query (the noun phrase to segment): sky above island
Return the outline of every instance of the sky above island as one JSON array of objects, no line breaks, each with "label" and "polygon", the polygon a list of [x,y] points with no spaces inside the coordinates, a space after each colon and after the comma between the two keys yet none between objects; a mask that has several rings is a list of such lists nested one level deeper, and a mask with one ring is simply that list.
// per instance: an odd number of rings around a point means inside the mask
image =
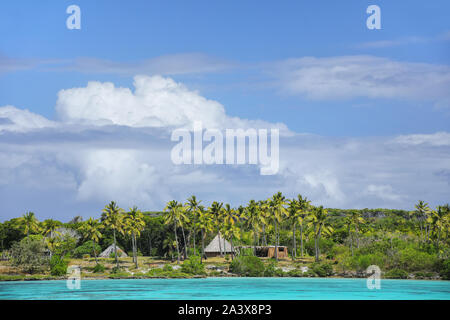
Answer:
[{"label": "sky above island", "polygon": [[[0,3],[0,220],[12,218],[31,210],[40,218],[57,218],[65,221],[76,215],[97,216],[108,201],[117,200],[124,209],[137,204],[144,210],[161,210],[170,199],[184,200],[193,193],[207,204],[215,199],[237,206],[253,198],[264,199],[280,189],[290,198],[299,193],[326,207],[351,208],[379,207],[411,209],[420,198],[434,206],[450,201],[450,29],[448,1],[381,1],[213,1],[27,1],[17,0]],[[273,176],[261,176],[255,166],[175,166],[170,161],[170,149],[174,146],[167,136],[174,127],[191,125],[196,119],[225,130],[230,122],[244,127],[278,127],[290,133],[280,137],[280,172]],[[66,8],[73,3],[81,7],[81,30],[66,29]],[[381,30],[368,30],[366,9],[371,3],[381,7]]]}]

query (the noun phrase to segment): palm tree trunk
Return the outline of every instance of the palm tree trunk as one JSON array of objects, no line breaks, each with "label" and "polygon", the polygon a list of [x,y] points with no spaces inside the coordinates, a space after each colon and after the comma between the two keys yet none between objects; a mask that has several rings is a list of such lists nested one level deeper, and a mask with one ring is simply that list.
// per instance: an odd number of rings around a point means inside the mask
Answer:
[{"label": "palm tree trunk", "polygon": [[293,247],[294,251],[292,257],[293,260],[295,260],[296,256],[296,237],[295,233],[296,229],[296,225],[294,221],[293,228]]},{"label": "palm tree trunk", "polygon": [[194,223],[193,238],[193,250],[195,256],[196,254],[196,235],[195,220]]},{"label": "palm tree trunk", "polygon": [[262,227],[263,229],[263,245],[265,246],[267,245],[266,236],[265,230],[265,226],[264,223]]},{"label": "palm tree trunk", "polygon": [[184,245],[184,260],[188,258],[187,249],[187,245],[185,235],[184,229],[182,225],[181,225],[183,237]]},{"label": "palm tree trunk", "polygon": [[300,223],[301,239],[301,256],[303,259],[304,254],[303,243],[303,220],[301,224]]},{"label": "palm tree trunk", "polygon": [[275,238],[276,236],[275,243],[275,256],[277,262],[278,260],[278,233],[277,226],[277,222],[275,219]]},{"label": "palm tree trunk", "polygon": [[201,230],[201,236],[202,240],[201,238],[202,246],[202,252],[200,256],[201,256],[201,263],[203,262],[204,250],[204,241],[203,230]]},{"label": "palm tree trunk", "polygon": [[134,244],[134,248],[133,255],[134,255],[136,270],[138,267],[137,252],[136,237],[135,233],[133,233]]},{"label": "palm tree trunk", "polygon": [[175,238],[177,253],[177,264],[179,264],[180,260],[180,256],[178,243],[177,232],[176,220],[174,218],[174,230]]},{"label": "palm tree trunk", "polygon": [[114,244],[115,259],[116,261],[116,267],[119,268],[119,264],[117,254],[116,236],[115,228],[114,230],[113,228]]},{"label": "palm tree trunk", "polygon": [[255,226],[253,229],[254,239],[253,243],[254,245],[254,256],[256,256],[256,233]]},{"label": "palm tree trunk", "polygon": [[92,243],[94,255],[96,263],[97,265],[98,263],[95,247],[95,243],[93,239],[92,242]]},{"label": "palm tree trunk", "polygon": [[233,261],[234,259],[234,250],[233,241],[233,237],[232,235],[230,240],[231,244],[231,249],[232,253],[231,255]]},{"label": "palm tree trunk", "polygon": [[218,236],[219,244],[219,248],[220,256],[223,257],[222,252],[221,244],[220,237],[220,230],[218,230]]}]

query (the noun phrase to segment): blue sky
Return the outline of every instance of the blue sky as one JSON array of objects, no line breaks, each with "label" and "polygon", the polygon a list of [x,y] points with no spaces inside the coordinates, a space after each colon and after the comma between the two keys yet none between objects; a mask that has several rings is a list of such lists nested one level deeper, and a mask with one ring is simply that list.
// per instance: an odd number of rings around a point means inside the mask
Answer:
[{"label": "blue sky", "polygon": [[[215,72],[173,75],[173,79],[179,79],[192,88],[200,90],[204,96],[220,101],[231,115],[242,117],[284,122],[294,131],[329,135],[359,136],[425,132],[448,129],[449,110],[436,110],[430,102],[379,99],[362,97],[356,99],[311,101],[300,96],[284,96],[276,88],[264,86],[271,81],[261,70],[259,64],[306,56],[323,57],[354,55],[373,55],[398,61],[448,65],[450,57],[450,41],[440,40],[450,29],[447,15],[450,5],[445,1],[377,1],[382,13],[382,30],[367,30],[365,22],[368,16],[365,11],[371,1],[287,1],[282,4],[265,1],[196,1],[188,3],[184,1],[135,1],[128,3],[117,1],[77,1],[82,13],[82,30],[69,30],[64,26],[68,15],[65,10],[73,1],[42,1],[18,1],[2,2],[0,17],[1,38],[0,54],[13,59],[32,59],[44,61],[74,59],[82,57],[96,58],[120,62],[132,62],[171,54],[200,53],[236,66]],[[60,89],[86,85],[89,80],[112,81],[118,85],[131,86],[132,76],[126,75],[55,71],[48,71],[43,64],[35,68],[2,74],[0,81],[0,105],[11,104],[53,118],[56,94]],[[380,47],[362,46],[375,41],[392,41],[401,43]],[[27,94],[22,94],[23,87],[27,87]]]},{"label": "blue sky", "polygon": [[[58,215],[56,207],[73,206],[66,215],[98,211],[108,198],[120,193],[121,188],[92,198],[80,196],[91,167],[62,161],[57,155],[63,146],[53,143],[55,134],[67,138],[69,142],[90,140],[93,145],[100,139],[97,132],[75,137],[64,129],[38,133],[38,146],[52,146],[51,157],[28,150],[35,134],[25,131],[31,128],[47,128],[47,121],[60,123],[62,115],[58,110],[69,110],[82,100],[60,100],[57,95],[64,89],[87,88],[89,81],[112,82],[116,87],[135,89],[135,75],[169,77],[202,97],[221,103],[227,116],[283,124],[297,134],[307,133],[321,137],[318,157],[334,158],[329,154],[335,146],[364,145],[368,154],[378,147],[376,157],[384,162],[370,164],[371,159],[360,158],[355,166],[365,161],[369,164],[351,180],[351,169],[331,161],[322,168],[309,167],[293,170],[296,181],[291,181],[288,171],[273,181],[273,190],[282,189],[289,193],[308,192],[328,206],[351,207],[387,206],[407,208],[420,195],[421,187],[410,191],[410,185],[426,172],[428,189],[432,203],[448,202],[450,175],[448,132],[450,127],[450,3],[444,0],[430,1],[285,1],[281,3],[270,1],[32,1],[3,1],[0,5],[0,106],[14,106],[17,110],[4,109],[3,123],[12,122],[23,127],[9,131],[0,127],[0,144],[14,151],[15,158],[6,154],[4,160],[21,164],[0,169],[0,189],[7,193],[0,209],[13,216],[30,207],[40,208],[44,215]],[[48,185],[58,185],[57,180],[69,189],[39,191],[32,186],[24,187],[20,180],[28,175],[35,180],[44,169],[49,169]],[[153,198],[147,196],[135,200],[144,206],[157,208],[170,198],[198,190],[187,186],[176,192],[168,184],[166,193]],[[366,9],[371,3],[381,7],[381,30],[368,30]],[[68,30],[66,7],[76,3],[81,9],[81,30]],[[389,140],[408,144],[402,156],[418,160],[402,168],[400,154],[386,156],[392,151]],[[230,182],[243,172],[209,172]],[[361,183],[360,188],[366,190],[359,200],[351,201],[348,193]],[[264,197],[266,193],[249,183],[250,194]],[[66,194],[52,207],[48,201],[60,192]],[[199,193],[210,199],[217,195],[199,186]],[[129,135],[115,128],[110,139]],[[435,149],[436,159],[429,158],[425,144]],[[356,176],[366,177],[371,170],[375,180],[360,181]],[[240,182],[244,184],[255,178],[250,174]],[[15,208],[16,199],[22,199],[23,207]],[[294,140],[293,144],[303,145],[304,141]],[[305,160],[316,164],[317,158]],[[22,113],[26,108],[32,115]],[[338,161],[347,161],[343,155]],[[305,168],[317,173],[304,172]]]}]

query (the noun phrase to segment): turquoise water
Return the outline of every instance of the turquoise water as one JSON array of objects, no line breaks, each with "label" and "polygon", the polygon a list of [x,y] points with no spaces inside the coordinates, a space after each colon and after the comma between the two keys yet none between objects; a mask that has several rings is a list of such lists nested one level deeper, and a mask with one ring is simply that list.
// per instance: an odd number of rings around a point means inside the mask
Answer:
[{"label": "turquoise water", "polygon": [[68,289],[64,280],[40,281],[0,282],[0,299],[56,299],[60,300],[71,299],[123,299],[178,299],[182,300],[211,299],[225,300],[230,299],[248,300],[283,299],[291,300],[298,299],[403,299],[411,300],[420,299],[450,299],[450,281],[391,280],[381,280],[381,289],[368,290],[365,279],[293,278],[203,278],[201,279],[129,279],[107,280],[82,280],[80,289]]}]

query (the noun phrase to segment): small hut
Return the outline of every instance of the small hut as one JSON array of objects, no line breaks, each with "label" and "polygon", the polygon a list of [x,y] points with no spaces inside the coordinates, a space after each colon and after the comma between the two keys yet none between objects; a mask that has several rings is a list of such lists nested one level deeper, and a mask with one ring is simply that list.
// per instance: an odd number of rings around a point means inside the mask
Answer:
[{"label": "small hut", "polygon": [[222,254],[232,254],[233,252],[232,248],[230,243],[221,236],[220,237],[220,246],[219,243],[219,234],[214,237],[214,238],[205,249],[205,253],[207,257],[212,257],[219,256],[220,254],[220,249],[222,252]]},{"label": "small hut", "polygon": [[[100,254],[99,257],[105,258],[109,258],[111,254],[114,254],[114,244],[112,244]],[[117,247],[117,256],[121,258],[121,257],[125,257],[129,256],[118,246],[115,246]]]}]

